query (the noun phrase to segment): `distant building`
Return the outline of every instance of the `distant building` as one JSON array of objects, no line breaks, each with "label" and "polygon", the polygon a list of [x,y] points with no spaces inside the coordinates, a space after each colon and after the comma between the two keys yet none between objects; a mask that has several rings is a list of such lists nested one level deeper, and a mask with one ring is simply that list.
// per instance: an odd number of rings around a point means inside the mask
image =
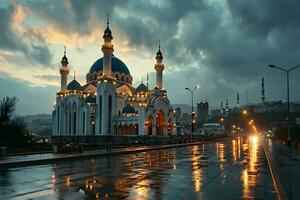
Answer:
[{"label": "distant building", "polygon": [[52,125],[52,120],[51,115],[41,114],[37,114],[39,115],[28,115],[24,117],[23,118],[27,128],[30,134],[34,134],[38,135],[43,134],[47,134],[51,135]]},{"label": "distant building", "polygon": [[210,134],[219,135],[224,133],[225,132],[225,128],[224,125],[223,125],[219,123],[204,123],[202,128],[202,132],[205,134]]},{"label": "distant building", "polygon": [[201,101],[203,102],[198,102],[197,105],[197,119],[198,123],[201,123],[199,124],[203,123],[208,120],[209,114],[209,105],[207,101]]},{"label": "distant building", "polygon": [[191,114],[189,113],[183,113],[180,121],[180,125],[183,126],[191,126]]},{"label": "distant building", "polygon": [[212,118],[221,117],[223,115],[222,110],[218,109],[213,109],[215,110],[211,110],[210,113],[210,117]]},{"label": "distant building", "polygon": [[177,107],[175,110],[175,118],[176,122],[180,122],[179,121],[181,118],[181,108]]}]

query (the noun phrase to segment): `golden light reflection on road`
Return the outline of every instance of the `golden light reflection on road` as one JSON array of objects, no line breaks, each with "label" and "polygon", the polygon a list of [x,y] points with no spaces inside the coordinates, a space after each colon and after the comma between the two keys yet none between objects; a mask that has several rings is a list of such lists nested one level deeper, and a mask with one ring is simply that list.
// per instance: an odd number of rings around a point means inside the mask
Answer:
[{"label": "golden light reflection on road", "polygon": [[216,149],[218,157],[220,161],[220,166],[221,170],[224,170],[224,166],[223,165],[225,161],[226,163],[225,154],[225,144],[222,142],[217,142],[216,145]]},{"label": "golden light reflection on road", "polygon": [[198,165],[200,165],[199,148],[199,146],[193,146],[192,151],[192,170],[193,170],[192,174],[192,178],[194,182],[194,191],[196,192],[200,191],[202,184],[201,180],[202,182],[201,167]]},{"label": "golden light reflection on road", "polygon": [[240,160],[241,154],[241,138],[239,137],[235,139],[232,139],[232,153],[234,161],[236,161]]},{"label": "golden light reflection on road", "polygon": [[69,175],[67,178],[66,176],[66,186],[70,186],[71,177],[70,179]]},{"label": "golden light reflection on road", "polygon": [[235,139],[233,139],[232,142],[232,152],[234,161],[238,160],[237,159],[237,143]]},{"label": "golden light reflection on road", "polygon": [[259,140],[258,136],[254,135],[253,135],[248,138],[248,144],[249,142],[248,149],[248,163],[247,168],[246,168],[242,171],[241,178],[243,185],[243,198],[247,198],[251,196],[252,196],[251,192],[249,189],[249,187],[254,186],[256,186],[257,178],[257,163],[258,161],[257,156],[259,144]]},{"label": "golden light reflection on road", "polygon": [[147,187],[144,185],[149,185],[150,183],[149,184],[149,179],[145,179],[143,180],[138,183],[139,185],[143,185],[144,186],[137,187],[136,190],[138,197],[138,199],[142,200],[144,199],[148,199],[149,197],[149,191],[150,191],[149,187]]}]

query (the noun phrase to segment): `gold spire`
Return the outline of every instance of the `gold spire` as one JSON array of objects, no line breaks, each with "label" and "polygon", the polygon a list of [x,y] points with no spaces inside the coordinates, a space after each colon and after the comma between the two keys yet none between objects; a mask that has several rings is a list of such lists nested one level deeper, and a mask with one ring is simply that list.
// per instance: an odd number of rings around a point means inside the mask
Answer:
[{"label": "gold spire", "polygon": [[149,85],[149,76],[147,71],[147,89]]},{"label": "gold spire", "polygon": [[159,40],[159,51],[160,49],[160,38]]},{"label": "gold spire", "polygon": [[107,12],[107,17],[106,15],[107,21],[107,27],[109,27],[109,14]]},{"label": "gold spire", "polygon": [[74,75],[74,81],[75,79],[75,70],[73,71]]},{"label": "gold spire", "polygon": [[64,46],[64,56],[66,56],[66,46]]}]

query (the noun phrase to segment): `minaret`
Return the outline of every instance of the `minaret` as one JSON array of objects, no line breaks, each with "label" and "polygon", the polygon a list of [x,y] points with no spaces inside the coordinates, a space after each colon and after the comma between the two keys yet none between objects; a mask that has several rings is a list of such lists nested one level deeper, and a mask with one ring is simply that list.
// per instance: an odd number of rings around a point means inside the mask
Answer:
[{"label": "minaret", "polygon": [[237,93],[237,108],[241,107],[240,106],[240,100],[239,93]]},{"label": "minaret", "polygon": [[117,115],[117,105],[116,88],[113,82],[113,79],[110,78],[111,74],[112,64],[113,46],[111,42],[113,38],[111,30],[109,28],[109,18],[107,14],[107,26],[103,36],[104,42],[102,46],[103,58],[103,76],[98,79],[99,81],[97,85],[97,95],[96,99],[97,107],[96,117],[95,126],[96,124],[95,130],[96,128],[95,135],[110,135],[114,133],[113,124],[113,117]]},{"label": "minaret", "polygon": [[112,35],[112,33],[109,27],[109,15],[107,15],[107,27],[105,31],[104,32],[103,38],[104,40],[104,44],[102,45],[103,59],[103,76],[111,76],[112,55],[114,51],[113,46],[111,42],[113,38]]},{"label": "minaret", "polygon": [[229,108],[228,99],[226,99],[225,111],[228,112],[229,110]]},{"label": "minaret", "polygon": [[149,77],[147,72],[147,84],[146,82],[147,86],[146,84],[147,88],[149,88]]},{"label": "minaret", "polygon": [[261,89],[261,96],[262,104],[266,103],[265,102],[265,95],[264,82],[264,78],[262,75]]},{"label": "minaret", "polygon": [[66,47],[64,47],[64,57],[63,55],[61,63],[62,65],[60,69],[61,79],[61,91],[65,91],[67,87],[67,77],[69,73],[68,64],[69,64],[68,59],[66,56]]},{"label": "minaret", "polygon": [[158,89],[162,89],[163,87],[163,76],[164,64],[162,62],[163,58],[162,53],[160,50],[160,40],[159,42],[159,49],[156,56],[156,61],[157,61],[155,65],[156,75],[156,86]]},{"label": "minaret", "polygon": [[224,112],[223,101],[221,101],[221,113],[223,113]]}]

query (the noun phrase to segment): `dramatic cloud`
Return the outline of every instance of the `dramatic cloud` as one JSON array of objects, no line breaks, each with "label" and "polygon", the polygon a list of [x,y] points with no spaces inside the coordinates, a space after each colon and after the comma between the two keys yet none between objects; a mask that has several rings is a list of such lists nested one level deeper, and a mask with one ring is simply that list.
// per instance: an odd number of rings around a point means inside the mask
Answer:
[{"label": "dramatic cloud", "polygon": [[[36,62],[45,66],[49,65],[51,61],[52,56],[50,51],[46,44],[41,44],[32,40],[33,35],[23,35],[18,29],[22,29],[20,25],[26,17],[26,12],[22,5],[11,5],[5,8],[0,8],[0,30],[1,28],[0,37],[0,50],[15,52],[21,52],[30,60],[34,63]],[[27,37],[30,36],[31,38]],[[25,40],[30,40],[28,41]]]},{"label": "dramatic cloud", "polygon": [[[200,91],[196,94],[198,100],[208,100],[213,107],[218,107],[221,100],[229,99],[231,107],[235,105],[236,93],[240,93],[242,103],[246,103],[246,94],[248,90],[249,102],[260,102],[260,84],[261,76],[265,78],[267,100],[285,99],[285,78],[283,73],[266,67],[271,63],[286,68],[299,64],[300,50],[297,42],[300,34],[299,8],[300,2],[295,0],[285,2],[281,0],[254,0],[248,1],[232,0],[228,1],[208,0],[191,0],[187,1],[175,0],[155,0],[151,1],[141,0],[104,1],[92,0],[83,1],[77,0],[67,0],[39,1],[31,0],[21,3],[17,2],[0,7],[0,46],[0,59],[1,71],[9,76],[26,81],[36,86],[40,80],[42,86],[59,84],[58,68],[62,53],[62,46],[67,44],[69,57],[71,64],[71,70],[75,70],[82,83],[86,73],[91,65],[101,54],[99,43],[102,39],[102,34],[104,27],[106,13],[110,15],[116,55],[126,63],[135,79],[134,83],[138,84],[146,72],[150,72],[151,84],[154,88],[155,76],[153,69],[158,42],[160,38],[165,61],[164,83],[171,101],[175,103],[189,103],[189,99],[184,88],[200,84]],[[298,70],[291,75],[291,90],[292,100],[300,100]],[[45,108],[44,112],[49,112],[49,108]],[[20,72],[22,76],[15,75]]]}]

